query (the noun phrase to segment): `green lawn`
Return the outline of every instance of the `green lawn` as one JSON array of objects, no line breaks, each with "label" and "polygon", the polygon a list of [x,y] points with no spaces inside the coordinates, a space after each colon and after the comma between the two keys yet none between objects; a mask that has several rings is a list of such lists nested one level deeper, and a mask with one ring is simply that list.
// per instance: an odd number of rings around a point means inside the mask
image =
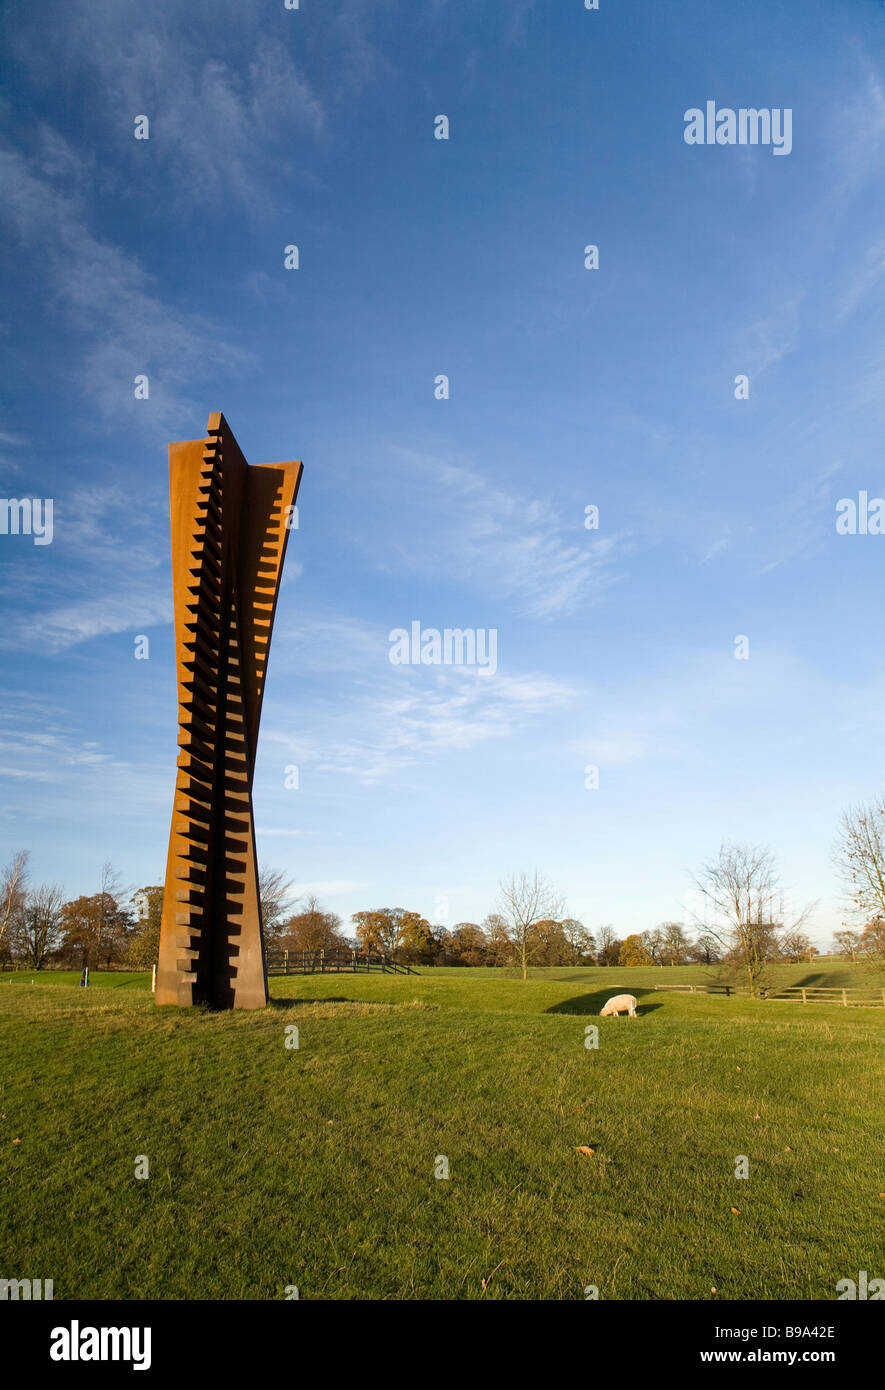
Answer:
[{"label": "green lawn", "polygon": [[[155,1009],[145,976],[93,975],[89,992],[57,974],[0,976],[0,1277],[53,1278],[56,1298],[283,1298],[290,1284],[305,1298],[582,1298],[589,1284],[605,1299],[834,1298],[838,1278],[885,1275],[883,1137],[884,1011],[653,992],[652,985],[709,978],[702,966],[682,969],[535,970],[527,982],[488,970],[433,970],[416,977],[347,975],[274,979],[272,1007],[254,1014]],[[866,972],[831,961],[788,968],[783,983],[826,973],[817,983],[868,984]],[[641,998],[636,1020],[595,1018],[605,998],[627,988]],[[749,1181],[733,1176],[738,1155],[749,1158]],[[584,1047],[587,1024],[599,1026],[599,1048]],[[148,1180],[133,1176],[139,1154],[151,1161]],[[290,1024],[300,1029],[299,1050],[283,1046]],[[439,1155],[449,1159],[449,1180],[433,1176]]]},{"label": "green lawn", "polygon": [[[46,985],[80,986],[81,971],[46,970],[37,972],[24,969],[13,972],[0,972],[0,984],[17,986]],[[150,972],[120,971],[101,972],[92,970],[89,977],[89,987],[120,989],[124,988],[148,989],[150,984]]]}]

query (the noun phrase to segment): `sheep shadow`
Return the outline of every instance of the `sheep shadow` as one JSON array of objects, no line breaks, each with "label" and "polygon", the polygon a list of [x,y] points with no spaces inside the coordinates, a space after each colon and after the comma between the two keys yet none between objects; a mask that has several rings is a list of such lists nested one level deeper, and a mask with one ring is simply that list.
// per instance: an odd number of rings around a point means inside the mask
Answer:
[{"label": "sheep shadow", "polygon": [[647,996],[654,996],[654,991],[625,987],[621,989],[609,989],[579,996],[574,996],[549,1007],[545,1012],[550,1013],[586,1016],[591,1015],[599,1015],[606,1002],[620,993],[633,994],[637,1001],[638,1016],[644,1016],[662,1007],[662,1001],[648,1002]]}]

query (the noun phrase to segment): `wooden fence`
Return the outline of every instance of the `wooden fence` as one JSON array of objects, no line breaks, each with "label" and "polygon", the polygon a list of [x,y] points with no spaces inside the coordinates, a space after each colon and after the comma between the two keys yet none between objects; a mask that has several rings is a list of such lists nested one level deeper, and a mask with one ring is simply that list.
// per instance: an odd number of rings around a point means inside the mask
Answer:
[{"label": "wooden fence", "polygon": [[767,992],[764,997],[772,1002],[789,1001],[807,1003],[821,1002],[834,1003],[847,1007],[851,1006],[866,1007],[885,1007],[885,990],[830,987],[794,986]]},{"label": "wooden fence", "polygon": [[742,988],[728,984],[712,983],[714,984],[691,984],[657,985],[653,986],[656,991],[701,993],[730,996],[743,992]]},{"label": "wooden fence", "polygon": [[322,949],[314,951],[279,951],[269,953],[267,959],[267,972],[269,976],[323,973],[369,973],[373,972],[417,975],[416,971],[409,966],[396,961],[391,957],[376,953],[342,949]]},{"label": "wooden fence", "polygon": [[[760,991],[760,999],[772,1002],[799,1002],[806,1004],[817,1002],[832,1003],[846,1007],[885,1007],[885,989],[870,988],[866,989],[835,987],[805,986],[791,986]],[[748,996],[749,992],[746,986],[738,986],[723,984],[709,984],[687,985],[656,985],[654,990],[665,991]]]}]

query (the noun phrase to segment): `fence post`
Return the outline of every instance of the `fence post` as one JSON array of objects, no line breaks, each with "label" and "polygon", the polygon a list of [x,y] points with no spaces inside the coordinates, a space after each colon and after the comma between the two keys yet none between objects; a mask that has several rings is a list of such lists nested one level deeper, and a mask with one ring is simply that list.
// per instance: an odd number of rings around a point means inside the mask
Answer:
[{"label": "fence post", "polygon": [[843,1006],[847,1007],[848,1002],[847,997],[847,989],[843,988],[842,991],[842,1000]]},{"label": "fence post", "polygon": [[288,950],[284,950],[284,972],[287,976],[289,972],[289,954]]},{"label": "fence post", "polygon": [[801,990],[803,1004],[807,1004],[807,997],[806,990],[803,986]]}]

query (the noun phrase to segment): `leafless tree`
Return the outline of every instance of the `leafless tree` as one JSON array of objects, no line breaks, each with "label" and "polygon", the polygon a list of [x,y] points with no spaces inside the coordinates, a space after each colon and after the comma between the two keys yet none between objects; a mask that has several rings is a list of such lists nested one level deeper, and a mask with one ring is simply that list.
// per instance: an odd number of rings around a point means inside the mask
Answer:
[{"label": "leafless tree", "polygon": [[274,945],[282,930],[284,921],[291,912],[294,904],[291,898],[292,881],[288,879],[283,871],[266,868],[261,868],[259,872],[259,894],[264,942],[266,947]]},{"label": "leafless tree", "polygon": [[64,898],[63,891],[55,885],[42,885],[27,895],[18,934],[18,939],[23,949],[28,966],[39,971],[60,939]]},{"label": "leafless tree", "polygon": [[661,955],[664,943],[663,933],[660,927],[641,932],[641,943],[654,964],[662,964]]},{"label": "leafless tree", "polygon": [[867,920],[885,917],[885,796],[871,802],[850,808],[843,814],[834,855],[837,867],[849,893],[853,910]]},{"label": "leafless tree", "polygon": [[[783,892],[778,880],[774,858],[770,850],[747,845],[723,844],[717,859],[704,866],[695,883],[704,900],[703,929],[725,947],[731,959],[745,972],[750,993],[755,997],[759,994],[767,964],[777,953],[777,939],[782,927]],[[794,914],[789,927],[796,933],[807,920],[814,905],[809,905],[797,918]]]},{"label": "leafless tree", "polygon": [[100,959],[104,957],[109,965],[112,955],[120,953],[131,925],[131,917],[123,906],[124,899],[131,896],[131,891],[125,888],[119,873],[109,860],[103,863],[101,873],[101,888],[96,900],[97,916],[97,946]]},{"label": "leafless tree", "polygon": [[689,953],[689,958],[696,962],[709,965],[718,962],[721,958],[721,943],[708,933],[702,933],[696,940]]},{"label": "leafless tree", "polygon": [[10,945],[9,939],[20,920],[26,896],[27,888],[29,851],[20,850],[15,853],[0,874],[0,955]]},{"label": "leafless tree", "polygon": [[515,958],[519,965],[523,979],[527,978],[528,963],[532,955],[541,947],[532,929],[539,922],[552,919],[557,920],[563,915],[564,902],[548,882],[535,871],[531,878],[526,874],[512,875],[499,885],[501,915],[505,918],[507,933],[513,945]]},{"label": "leafless tree", "polygon": [[691,944],[681,922],[668,921],[662,924],[658,929],[661,939],[660,955],[659,959],[672,966],[684,964],[687,960]]},{"label": "leafless tree", "polygon": [[784,933],[780,939],[779,946],[781,956],[791,963],[806,962],[812,960],[818,953],[817,949],[806,934],[800,931],[793,929]]},{"label": "leafless tree", "polygon": [[597,963],[601,966],[610,966],[617,965],[619,961],[621,942],[611,924],[605,924],[599,930],[597,956]]}]

